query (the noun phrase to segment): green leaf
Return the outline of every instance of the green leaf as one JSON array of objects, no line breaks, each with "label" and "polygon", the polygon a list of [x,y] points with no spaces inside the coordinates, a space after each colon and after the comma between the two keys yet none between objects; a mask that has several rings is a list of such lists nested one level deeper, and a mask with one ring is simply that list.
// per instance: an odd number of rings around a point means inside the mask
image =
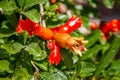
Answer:
[{"label": "green leaf", "polygon": [[87,62],[78,62],[78,63],[77,67],[78,65],[77,70],[78,74],[79,72],[80,77],[87,77],[92,75],[94,73],[91,73],[95,71],[95,65],[92,64]]},{"label": "green leaf", "polygon": [[1,45],[1,48],[7,50],[5,51],[9,52],[9,54],[15,54],[19,52],[20,52],[23,47],[22,44],[15,42],[17,43],[9,44],[5,44]]},{"label": "green leaf", "polygon": [[89,22],[90,22],[89,18],[88,18],[81,16],[82,20],[83,23],[82,23],[84,27],[87,27],[85,28],[90,29],[90,27]]},{"label": "green leaf", "polygon": [[111,79],[112,80],[120,80],[120,77],[116,76]]},{"label": "green leaf", "polygon": [[12,35],[16,33],[12,31],[13,30],[2,28],[0,28],[0,38],[6,37],[10,37]]},{"label": "green leaf", "polygon": [[100,45],[96,44],[95,46],[89,49],[88,48],[88,52],[87,50],[81,58],[81,60],[84,60],[91,57],[103,48],[102,45]]},{"label": "green leaf", "polygon": [[40,76],[42,80],[68,80],[66,76],[63,72],[59,71],[55,72],[57,73],[47,72],[41,72]]},{"label": "green leaf", "polygon": [[3,49],[0,48],[0,59],[5,59],[9,58],[8,52]]},{"label": "green leaf", "polygon": [[27,40],[28,36],[28,32],[26,31],[22,32],[19,36],[20,42],[23,44],[25,44]]},{"label": "green leaf", "polygon": [[16,26],[17,28],[18,22],[17,17],[15,13],[14,11],[14,13],[10,15],[6,15],[6,17],[8,20],[10,24],[8,25],[9,29],[14,29],[15,31]]},{"label": "green leaf", "polygon": [[89,4],[94,8],[98,8],[97,7],[98,4],[96,0],[88,0]]},{"label": "green leaf", "polygon": [[115,36],[115,38],[114,38],[110,48],[109,49],[109,50],[105,56],[103,56],[100,62],[97,67],[97,69],[95,73],[97,76],[100,72],[101,74],[101,70],[102,71],[112,62],[114,58],[117,53],[118,50],[120,46],[120,38]]},{"label": "green leaf", "polygon": [[20,8],[23,8],[25,4],[25,0],[17,0],[18,2],[18,6],[19,4]]},{"label": "green leaf", "polygon": [[73,61],[72,56],[69,51],[69,54],[68,51],[69,50],[63,49],[62,48],[61,53],[62,57],[65,64],[68,68],[72,68],[73,64]]},{"label": "green leaf", "polygon": [[95,30],[92,34],[86,37],[86,41],[87,40],[90,42],[86,45],[84,45],[88,48],[91,47],[93,45],[98,41],[101,41],[99,40],[101,37],[101,31],[99,30]]},{"label": "green leaf", "polygon": [[35,22],[39,22],[40,21],[40,17],[39,13],[36,9],[32,9],[26,12],[23,12],[24,15],[28,18]]},{"label": "green leaf", "polygon": [[52,5],[48,8],[50,11],[53,11],[57,9],[58,7],[58,5],[56,4]]},{"label": "green leaf", "polygon": [[46,62],[41,62],[43,63],[37,62],[34,61],[35,64],[40,68],[45,71],[48,71],[48,63]]},{"label": "green leaf", "polygon": [[40,3],[44,3],[48,0],[25,0],[25,3],[24,10],[26,10],[34,6],[35,5],[39,4]]},{"label": "green leaf", "polygon": [[11,72],[9,68],[10,63],[6,60],[0,60],[0,65],[1,63],[0,68],[0,72],[5,72],[3,71]]},{"label": "green leaf", "polygon": [[14,2],[12,1],[2,1],[1,3],[0,1],[0,6],[3,10],[6,15],[11,15],[14,11],[16,8],[16,6]]},{"label": "green leaf", "polygon": [[114,7],[115,1],[116,0],[103,0],[104,5],[108,8],[111,9]]},{"label": "green leaf", "polygon": [[19,68],[21,69],[16,69],[14,73],[14,76],[15,80],[29,80],[30,76],[26,68]]},{"label": "green leaf", "polygon": [[0,78],[0,80],[12,80],[9,78]]},{"label": "green leaf", "polygon": [[106,79],[106,80],[110,80],[111,79],[110,76],[114,76],[112,79],[116,77],[119,77],[120,79],[120,60],[116,60],[110,65],[111,66],[107,68],[109,69],[103,71],[104,75]]},{"label": "green leaf", "polygon": [[33,59],[36,60],[42,60],[46,58],[47,56],[46,52],[43,50],[41,50],[41,49],[37,43],[31,43],[27,46],[26,46],[25,50],[30,54],[33,55]]},{"label": "green leaf", "polygon": [[116,60],[118,61],[114,61],[108,70],[110,71],[111,70],[115,70],[119,72],[120,72],[120,60]]}]

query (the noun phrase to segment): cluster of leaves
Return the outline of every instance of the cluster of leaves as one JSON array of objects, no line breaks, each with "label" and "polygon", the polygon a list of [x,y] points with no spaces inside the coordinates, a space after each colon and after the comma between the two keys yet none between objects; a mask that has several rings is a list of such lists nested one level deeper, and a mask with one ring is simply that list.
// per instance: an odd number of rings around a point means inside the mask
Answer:
[{"label": "cluster of leaves", "polygon": [[[36,71],[36,66],[39,71],[38,76],[39,80],[78,80],[82,79],[91,80],[91,79],[96,80],[102,79],[111,80],[109,79],[115,80],[119,80],[120,78],[120,72],[119,68],[120,64],[120,60],[118,58],[116,61],[115,57],[120,46],[120,37],[113,35],[111,39],[107,42],[106,42],[102,39],[101,30],[97,30],[93,31],[90,35],[85,36],[85,39],[90,41],[89,42],[86,46],[88,50],[85,52],[83,52],[83,56],[81,58],[70,51],[66,49],[61,49],[62,60],[60,64],[56,66],[49,64],[47,59],[50,51],[46,48],[46,41],[38,37],[34,36],[28,36],[28,32],[24,32],[18,35],[15,31],[20,16],[22,15],[23,18],[28,18],[35,22],[39,22],[40,21],[39,8],[39,3],[40,3],[44,4],[45,10],[45,18],[47,22],[47,26],[50,27],[54,25],[54,26],[62,23],[68,18],[66,14],[60,14],[58,15],[55,10],[59,4],[55,4],[51,5],[50,4],[48,0],[0,0],[0,6],[3,10],[3,14],[0,14],[0,80],[34,80],[35,76],[34,72]],[[104,3],[108,8],[112,8],[115,0],[103,0]],[[89,24],[89,19],[83,17],[83,25],[89,27],[88,22]],[[79,31],[75,31],[70,35],[78,37],[82,36],[82,35]],[[90,4],[90,5],[94,5],[96,1],[97,0],[88,0]],[[66,2],[66,5],[70,5],[71,3],[67,0],[59,0],[62,2]],[[81,9],[81,14],[86,13],[86,8]],[[79,9],[79,8],[75,8],[73,11],[75,12],[80,10]],[[72,4],[72,6],[68,8],[72,9],[72,7],[77,5]],[[79,12],[76,12],[80,14]]]}]

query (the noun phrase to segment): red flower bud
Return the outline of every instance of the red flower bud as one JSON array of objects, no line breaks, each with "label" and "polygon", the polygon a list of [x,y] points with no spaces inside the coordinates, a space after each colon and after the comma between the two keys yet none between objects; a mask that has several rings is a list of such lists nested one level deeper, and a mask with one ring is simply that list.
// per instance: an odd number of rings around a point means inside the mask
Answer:
[{"label": "red flower bud", "polygon": [[99,26],[98,25],[96,22],[90,22],[90,27],[93,31],[94,30],[98,29]]}]

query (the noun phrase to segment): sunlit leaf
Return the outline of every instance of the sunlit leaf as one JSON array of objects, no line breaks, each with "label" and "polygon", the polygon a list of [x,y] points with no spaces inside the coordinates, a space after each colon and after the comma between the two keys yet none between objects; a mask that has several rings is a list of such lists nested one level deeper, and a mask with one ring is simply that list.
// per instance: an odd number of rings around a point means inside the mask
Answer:
[{"label": "sunlit leaf", "polygon": [[48,71],[48,63],[46,62],[40,63],[42,62],[34,62],[38,67],[45,71]]},{"label": "sunlit leaf", "polygon": [[0,1],[0,6],[3,10],[6,15],[11,15],[14,11],[16,9],[16,5],[15,5],[14,1],[9,1],[5,2],[7,1],[2,1],[1,3]]},{"label": "sunlit leaf", "polygon": [[23,47],[22,44],[15,42],[17,43],[9,44],[5,44],[1,45],[1,48],[4,49],[11,54],[17,54],[15,53],[20,52]]},{"label": "sunlit leaf", "polygon": [[16,69],[14,73],[14,76],[15,80],[29,80],[30,76],[27,70],[28,69],[22,68],[18,69]]},{"label": "sunlit leaf", "polygon": [[0,72],[5,72],[3,71],[11,72],[9,68],[10,64],[9,61],[5,60],[0,60],[0,65],[1,63],[0,68]]},{"label": "sunlit leaf", "polygon": [[39,12],[35,9],[31,9],[33,10],[30,10],[26,12],[23,13],[25,16],[35,22],[39,22],[40,20],[40,16]]},{"label": "sunlit leaf", "polygon": [[27,46],[26,46],[25,50],[30,54],[33,55],[34,60],[42,60],[46,58],[46,56],[47,56],[45,51],[41,50],[41,49],[37,43],[31,43]]},{"label": "sunlit leaf", "polygon": [[34,6],[35,5],[39,4],[40,3],[44,3],[48,0],[25,0],[25,3],[24,10],[26,10]]},{"label": "sunlit leaf", "polygon": [[92,64],[87,62],[79,62],[78,65],[77,71],[81,77],[87,77],[93,75],[93,73],[91,72],[95,71],[95,65]]},{"label": "sunlit leaf", "polygon": [[55,73],[50,72],[52,73],[48,72],[42,72],[40,76],[42,78],[40,79],[47,80],[68,80],[64,73],[59,71]]}]

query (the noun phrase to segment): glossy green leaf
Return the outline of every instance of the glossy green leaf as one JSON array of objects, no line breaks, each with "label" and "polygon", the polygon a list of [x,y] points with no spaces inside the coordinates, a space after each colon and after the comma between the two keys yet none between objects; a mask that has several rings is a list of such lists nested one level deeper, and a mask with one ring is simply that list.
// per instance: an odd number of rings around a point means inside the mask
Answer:
[{"label": "glossy green leaf", "polygon": [[31,43],[27,46],[26,46],[25,50],[31,55],[33,55],[33,59],[36,60],[42,60],[46,58],[47,56],[45,51],[43,50],[41,50],[41,49],[37,43]]},{"label": "glossy green leaf", "polygon": [[5,60],[0,60],[0,65],[1,63],[0,68],[0,72],[5,72],[3,71],[11,72],[10,68],[9,70],[9,65],[10,65],[9,61]]},{"label": "glossy green leaf", "polygon": [[57,73],[47,72],[42,72],[40,75],[41,79],[44,80],[68,80],[66,76],[63,72],[59,71],[55,72]]},{"label": "glossy green leaf", "polygon": [[51,11],[55,10],[59,7],[58,6],[57,4],[53,4],[55,5],[51,5],[48,9]]},{"label": "glossy green leaf", "polygon": [[114,7],[115,1],[116,0],[103,0],[104,5],[108,8],[111,9]]},{"label": "glossy green leaf", "polygon": [[0,28],[0,38],[6,37],[10,37],[11,35],[15,34],[12,30],[3,28]]},{"label": "glossy green leaf", "polygon": [[40,68],[45,71],[48,71],[48,63],[46,62],[40,63],[42,62],[36,62],[34,61],[35,64]]},{"label": "glossy green leaf", "polygon": [[95,65],[92,64],[87,62],[78,62],[77,67],[77,72],[78,72],[80,77],[87,77],[93,75],[93,73],[91,73],[95,71]]},{"label": "glossy green leaf", "polygon": [[6,15],[11,15],[14,11],[16,9],[16,5],[15,5],[14,1],[4,1],[0,2],[0,9],[1,7]]},{"label": "glossy green leaf", "polygon": [[25,0],[25,3],[24,10],[26,10],[34,6],[35,5],[39,4],[40,3],[44,3],[48,0]]},{"label": "glossy green leaf", "polygon": [[14,73],[14,79],[17,80],[29,80],[30,76],[26,68],[19,68],[21,69],[16,69]]},{"label": "glossy green leaf", "polygon": [[103,48],[102,45],[95,45],[95,46],[87,50],[81,58],[83,60],[84,60],[91,57]]},{"label": "glossy green leaf", "polygon": [[119,37],[115,37],[111,45],[111,46],[108,51],[106,55],[102,57],[100,62],[97,67],[96,73],[94,74],[98,75],[100,73],[102,73],[100,72],[104,70],[102,69],[104,69],[111,63],[115,56],[120,46],[120,38]]},{"label": "glossy green leaf", "polygon": [[39,12],[35,9],[32,9],[26,12],[23,12],[24,15],[28,18],[35,22],[39,22],[40,20],[40,16]]},{"label": "glossy green leaf", "polygon": [[19,52],[20,52],[23,47],[22,44],[15,42],[17,43],[9,44],[5,44],[1,45],[1,48],[7,50],[5,51],[9,52],[9,54],[15,54]]}]

